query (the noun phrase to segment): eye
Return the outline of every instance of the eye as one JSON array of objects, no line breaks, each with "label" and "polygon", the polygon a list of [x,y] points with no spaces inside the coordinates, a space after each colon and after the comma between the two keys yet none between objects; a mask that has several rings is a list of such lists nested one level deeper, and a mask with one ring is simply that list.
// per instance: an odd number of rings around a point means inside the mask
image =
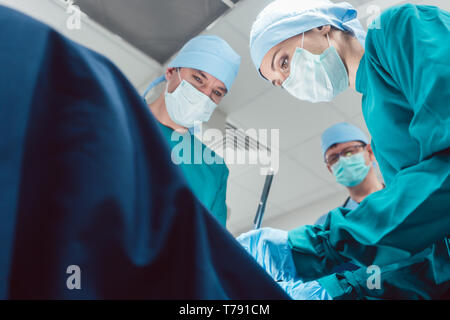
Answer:
[{"label": "eye", "polygon": [[287,70],[289,66],[288,62],[289,62],[287,58],[285,57],[283,57],[280,62],[281,66],[281,68],[283,71]]},{"label": "eye", "polygon": [[198,82],[201,84],[202,82],[201,78],[195,75],[193,75],[193,78]]},{"label": "eye", "polygon": [[219,97],[222,97],[223,96],[221,92],[216,90],[215,92],[214,90],[214,94]]}]

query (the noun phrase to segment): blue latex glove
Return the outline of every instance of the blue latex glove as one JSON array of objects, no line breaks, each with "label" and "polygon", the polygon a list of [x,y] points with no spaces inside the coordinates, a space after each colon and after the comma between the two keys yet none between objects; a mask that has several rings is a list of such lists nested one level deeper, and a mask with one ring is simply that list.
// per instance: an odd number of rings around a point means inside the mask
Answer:
[{"label": "blue latex glove", "polygon": [[262,228],[242,234],[236,239],[246,250],[249,254],[253,256],[258,263],[270,274],[275,281],[282,281],[287,282],[295,279],[296,271],[290,247],[288,244],[288,232],[281,230],[269,228]]},{"label": "blue latex glove", "polygon": [[288,282],[277,282],[293,299],[298,300],[332,300],[332,298],[326,291],[317,281],[303,282],[300,280],[296,281],[292,280]]},{"label": "blue latex glove", "polygon": [[322,286],[321,287],[317,281],[313,281],[304,283],[296,277],[296,269],[292,258],[291,249],[288,243],[288,232],[281,230],[270,228],[263,228],[250,231],[239,236],[237,240],[246,250],[253,257],[292,298],[298,300],[330,300],[332,299]]}]

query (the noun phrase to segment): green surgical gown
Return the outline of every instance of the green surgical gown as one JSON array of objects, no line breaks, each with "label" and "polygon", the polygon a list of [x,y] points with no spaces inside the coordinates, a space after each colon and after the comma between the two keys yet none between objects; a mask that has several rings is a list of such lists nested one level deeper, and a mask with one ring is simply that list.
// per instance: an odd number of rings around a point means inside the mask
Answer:
[{"label": "green surgical gown", "polygon": [[222,226],[226,227],[227,212],[226,199],[226,193],[229,171],[223,159],[206,146],[192,134],[188,132],[185,134],[181,134],[168,127],[160,123],[160,127],[169,144],[171,151],[172,160],[180,167],[187,182],[192,191],[197,198],[219,222]]},{"label": "green surgical gown", "polygon": [[[356,89],[363,94],[362,109],[365,121],[372,137],[372,146],[386,184],[386,188],[369,196],[354,210],[339,208],[331,211],[325,224],[321,226],[303,226],[289,232],[289,241],[298,273],[305,280],[317,279],[336,296],[358,291],[360,297],[365,295],[359,288],[365,287],[366,270],[342,275],[330,275],[333,266],[350,260],[362,266],[378,265],[388,281],[386,284],[391,293],[408,285],[413,297],[431,297],[440,290],[448,288],[450,281],[450,251],[449,246],[450,224],[450,51],[450,13],[431,6],[417,6],[408,4],[387,9],[372,25],[367,34],[365,50],[357,72]],[[401,284],[398,274],[418,279]],[[431,292],[429,296],[418,293],[422,289]],[[424,286],[418,289],[414,285]]]}]

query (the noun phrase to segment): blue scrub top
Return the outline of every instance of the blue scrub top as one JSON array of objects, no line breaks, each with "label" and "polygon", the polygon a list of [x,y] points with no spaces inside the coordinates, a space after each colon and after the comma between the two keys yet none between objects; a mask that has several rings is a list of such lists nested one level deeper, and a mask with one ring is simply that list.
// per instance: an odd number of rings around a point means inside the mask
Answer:
[{"label": "blue scrub top", "polygon": [[[169,144],[171,150],[172,156],[185,177],[189,186],[194,194],[200,201],[219,222],[222,226],[226,227],[227,214],[226,197],[227,183],[229,171],[223,159],[205,145],[193,134],[189,133],[181,134],[164,125],[159,123],[163,134]],[[190,155],[184,154],[180,147],[190,148]],[[208,159],[202,156],[206,154],[216,161],[212,163],[207,163]]]},{"label": "blue scrub top", "polygon": [[[163,299],[192,300],[231,299],[240,300],[289,299],[287,295],[227,231],[217,222],[192,193],[179,169],[171,163],[169,149],[153,116],[132,84],[108,59],[69,40],[44,24],[13,10],[0,6],[0,283],[0,299]],[[67,284],[73,276],[72,265],[78,266],[81,273],[81,289],[70,289]]]}]

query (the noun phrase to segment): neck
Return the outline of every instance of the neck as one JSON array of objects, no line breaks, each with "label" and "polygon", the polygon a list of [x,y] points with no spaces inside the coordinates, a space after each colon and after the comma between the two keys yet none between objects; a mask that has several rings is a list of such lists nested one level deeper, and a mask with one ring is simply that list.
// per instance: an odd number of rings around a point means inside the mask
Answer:
[{"label": "neck", "polygon": [[356,37],[350,36],[342,32],[337,32],[339,39],[337,39],[338,45],[336,48],[347,70],[349,79],[349,86],[355,90],[356,76],[359,65],[362,58],[364,54],[364,49]]},{"label": "neck", "polygon": [[185,132],[187,129],[175,123],[170,117],[167,111],[167,108],[165,102],[164,93],[162,93],[154,102],[148,105],[150,110],[155,118],[162,124],[174,130],[182,132]]},{"label": "neck", "polygon": [[384,186],[378,179],[375,173],[373,168],[371,168],[368,175],[363,181],[363,182],[358,185],[354,187],[348,187],[349,192],[351,198],[355,201],[359,203],[361,202],[369,195],[384,188]]}]

